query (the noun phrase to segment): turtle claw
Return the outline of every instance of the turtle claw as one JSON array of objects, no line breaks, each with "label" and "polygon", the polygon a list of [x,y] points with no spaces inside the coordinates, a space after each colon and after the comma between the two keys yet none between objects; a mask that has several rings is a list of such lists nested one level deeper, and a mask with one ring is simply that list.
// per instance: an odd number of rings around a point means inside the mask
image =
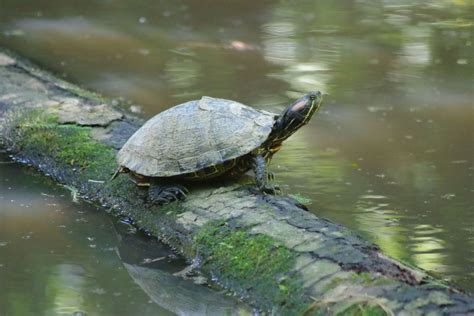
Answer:
[{"label": "turtle claw", "polygon": [[263,193],[264,194],[277,195],[281,194],[281,190],[279,186],[274,184],[266,184],[260,187],[259,186],[259,191]]},{"label": "turtle claw", "polygon": [[189,195],[189,190],[188,190],[184,187],[177,187],[174,189],[177,189],[178,194],[183,196],[184,198],[187,197],[188,193]]},{"label": "turtle claw", "polygon": [[176,201],[180,200],[184,200],[189,192],[187,189],[179,185],[171,186],[152,188],[150,186],[148,200],[154,204],[162,205],[170,203]]},{"label": "turtle claw", "polygon": [[270,182],[273,182],[274,180],[274,176],[273,172],[269,171],[267,171],[266,176],[267,176],[267,180]]}]

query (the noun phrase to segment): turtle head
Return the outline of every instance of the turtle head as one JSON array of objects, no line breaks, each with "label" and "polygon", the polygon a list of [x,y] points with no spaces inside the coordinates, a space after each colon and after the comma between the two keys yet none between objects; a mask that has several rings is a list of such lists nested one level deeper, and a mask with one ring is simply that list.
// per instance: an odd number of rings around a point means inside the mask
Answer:
[{"label": "turtle head", "polygon": [[302,126],[308,123],[315,112],[320,108],[322,101],[322,96],[321,92],[317,91],[315,92],[311,92],[305,95],[286,107],[286,109],[277,118],[270,136],[271,142],[280,143],[286,139]]}]

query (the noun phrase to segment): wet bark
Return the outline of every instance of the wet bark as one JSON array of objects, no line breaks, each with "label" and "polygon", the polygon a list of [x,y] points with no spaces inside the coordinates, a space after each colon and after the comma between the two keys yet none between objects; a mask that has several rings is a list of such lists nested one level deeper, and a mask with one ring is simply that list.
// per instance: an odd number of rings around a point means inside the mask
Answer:
[{"label": "wet bark", "polygon": [[474,313],[474,298],[432,278],[420,269],[410,267],[384,256],[376,246],[367,242],[346,228],[314,215],[292,197],[284,195],[272,196],[260,194],[244,182],[195,185],[186,202],[160,207],[147,204],[146,191],[135,186],[123,175],[113,182],[108,181],[116,167],[114,153],[144,121],[127,112],[110,100],[61,80],[37,68],[26,61],[5,51],[0,51],[0,140],[14,158],[24,162],[69,188],[74,195],[95,203],[100,208],[116,216],[128,217],[138,227],[155,236],[175,249],[212,281],[240,296],[245,301],[259,309],[284,315],[367,314],[387,315],[396,314],[463,314]]}]

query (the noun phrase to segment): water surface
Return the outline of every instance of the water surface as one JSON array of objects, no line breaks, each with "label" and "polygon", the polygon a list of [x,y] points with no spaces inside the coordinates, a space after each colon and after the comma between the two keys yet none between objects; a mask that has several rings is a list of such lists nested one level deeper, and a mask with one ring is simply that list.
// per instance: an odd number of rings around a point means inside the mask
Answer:
[{"label": "water surface", "polygon": [[0,44],[15,50],[67,79],[104,94],[129,100],[131,108],[147,117],[179,103],[205,95],[233,99],[263,109],[277,112],[299,95],[317,89],[329,94],[320,112],[309,124],[287,141],[272,163],[278,181],[286,192],[301,195],[311,200],[311,209],[314,213],[350,227],[376,243],[389,255],[415,264],[466,289],[474,291],[473,140],[473,25],[474,7],[471,1],[309,1],[193,1],[189,0],[167,1],[88,0],[72,5],[58,0],[26,1],[3,0],[0,12]]},{"label": "water surface", "polygon": [[9,159],[7,155],[0,153],[0,315],[154,315],[236,315],[239,310],[245,315],[245,307],[230,298],[209,289],[174,275],[186,267],[184,260],[176,257],[169,248],[139,233],[131,226],[85,203],[74,202],[70,191],[56,185],[54,181],[48,179]]}]

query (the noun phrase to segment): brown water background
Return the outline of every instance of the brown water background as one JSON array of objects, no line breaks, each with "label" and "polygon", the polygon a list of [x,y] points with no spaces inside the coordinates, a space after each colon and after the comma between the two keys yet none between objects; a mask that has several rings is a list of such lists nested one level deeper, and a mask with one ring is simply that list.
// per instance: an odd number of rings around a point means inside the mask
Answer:
[{"label": "brown water background", "polygon": [[[294,99],[310,90],[320,90],[328,94],[321,110],[308,125],[289,139],[273,161],[271,167],[284,191],[310,199],[312,212],[352,228],[381,247],[388,255],[409,262],[470,291],[474,291],[474,210],[473,205],[474,109],[473,25],[474,7],[471,1],[456,0],[448,1],[219,1],[215,0],[141,1],[112,0],[71,2],[54,0],[26,1],[0,0],[0,45],[14,50],[66,79],[109,96],[128,100],[132,109],[148,117],[179,103],[206,95],[231,99],[262,109],[277,112]],[[20,190],[17,195],[20,201],[25,193]]]}]

